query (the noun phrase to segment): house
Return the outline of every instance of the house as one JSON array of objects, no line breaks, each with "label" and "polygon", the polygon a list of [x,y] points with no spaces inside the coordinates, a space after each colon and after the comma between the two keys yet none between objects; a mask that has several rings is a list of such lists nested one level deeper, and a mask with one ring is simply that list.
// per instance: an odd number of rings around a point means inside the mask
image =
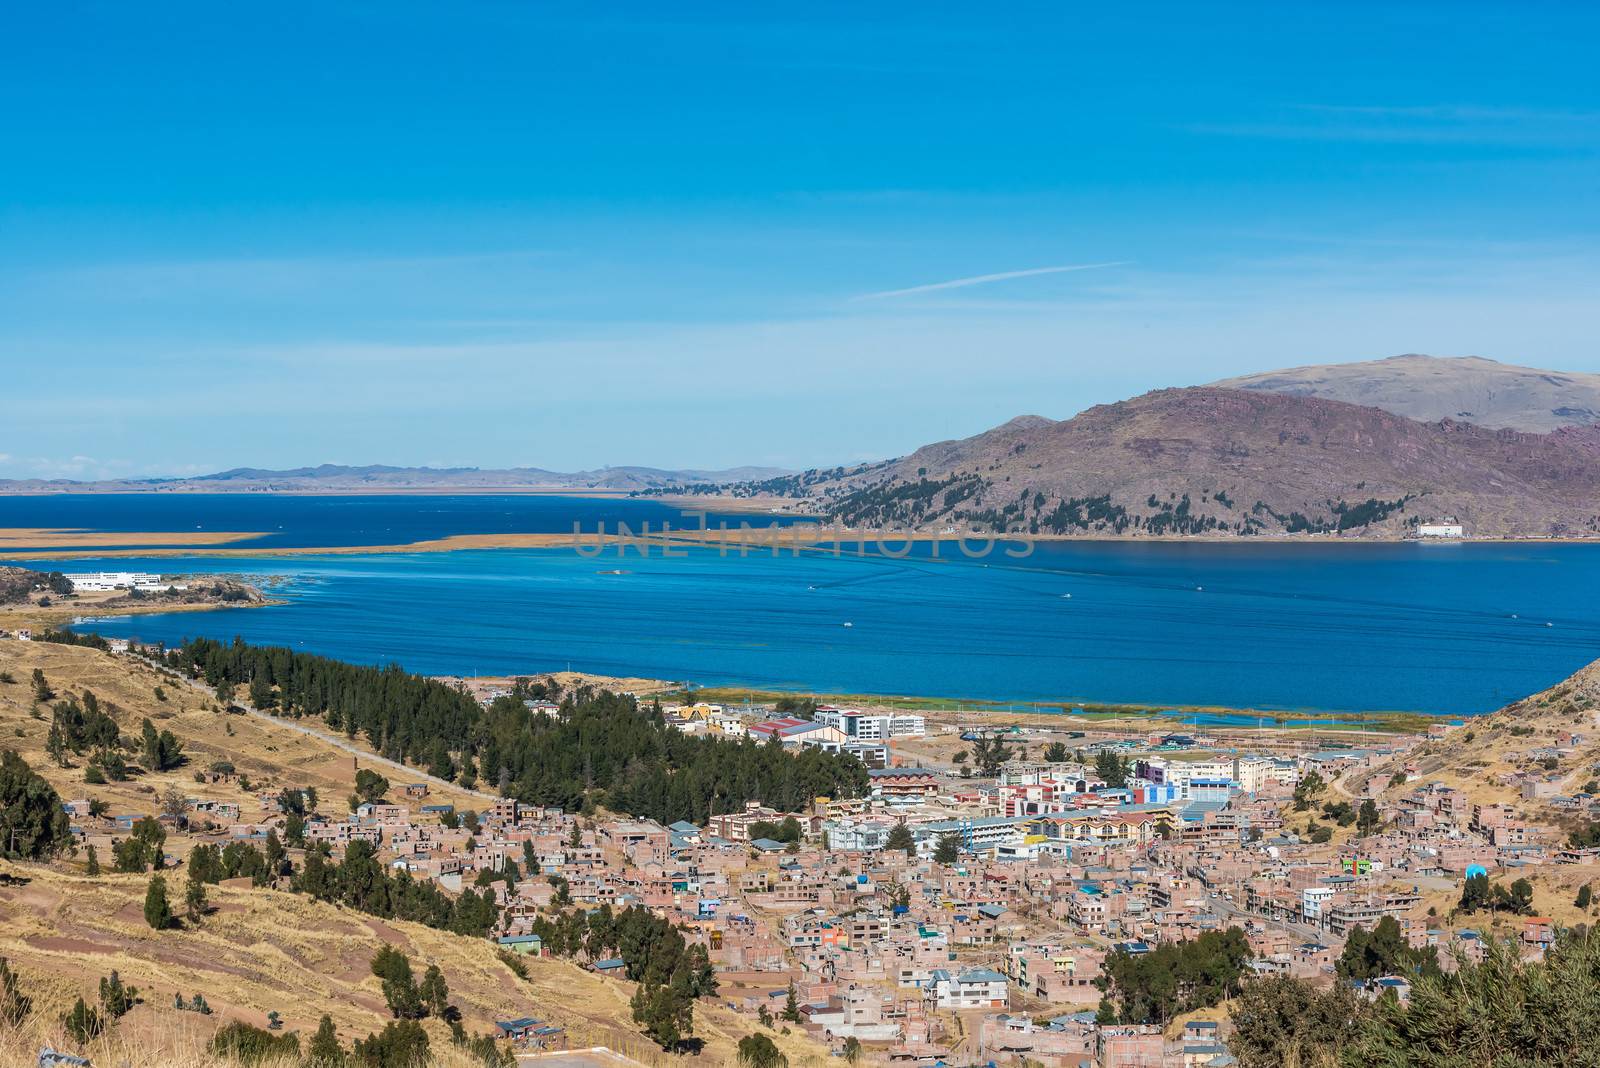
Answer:
[{"label": "house", "polygon": [[934,969],[928,991],[938,1009],[1004,1008],[1008,1003],[1007,980],[1001,973],[986,968],[975,968],[953,975],[945,969]]},{"label": "house", "polygon": [[538,1049],[558,1048],[564,1040],[564,1028],[548,1024],[534,1018],[519,1018],[511,1021],[495,1021],[496,1030],[502,1038]]},{"label": "house", "polygon": [[542,956],[542,938],[535,934],[505,935],[497,939],[497,943],[502,947],[516,954],[525,955]]}]

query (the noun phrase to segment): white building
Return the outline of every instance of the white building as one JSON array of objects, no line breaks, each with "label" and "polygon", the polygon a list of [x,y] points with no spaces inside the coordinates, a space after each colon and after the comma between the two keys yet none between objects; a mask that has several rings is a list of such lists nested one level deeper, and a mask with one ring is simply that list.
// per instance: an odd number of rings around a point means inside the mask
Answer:
[{"label": "white building", "polygon": [[875,852],[886,848],[889,836],[896,824],[895,820],[879,818],[826,820],[822,825],[828,850],[834,852]]},{"label": "white building", "polygon": [[814,720],[834,727],[852,739],[864,741],[882,741],[903,737],[923,737],[926,733],[926,717],[908,713],[866,713],[858,709],[823,707],[817,709]]},{"label": "white building", "polygon": [[943,969],[936,969],[932,974],[928,990],[939,1009],[952,1010],[979,1008],[999,1008],[1007,1006],[1007,981],[1004,975],[991,969],[975,968],[954,975]]},{"label": "white building", "polygon": [[75,592],[98,591],[109,591],[121,589],[135,589],[148,592],[161,591],[182,587],[163,581],[161,575],[129,572],[100,572],[96,573],[72,573],[64,576],[72,585]]},{"label": "white building", "polygon": [[1434,538],[1455,539],[1462,538],[1464,534],[1463,526],[1452,515],[1433,522],[1420,524],[1417,529],[1418,536],[1422,538]]},{"label": "white building", "polygon": [[1308,922],[1317,923],[1321,921],[1325,906],[1331,901],[1335,893],[1334,888],[1322,886],[1303,888],[1302,893],[1302,914]]},{"label": "white building", "polygon": [[929,858],[946,835],[955,835],[959,842],[961,851],[968,854],[986,853],[1004,845],[1016,846],[1025,843],[1024,825],[1033,817],[1012,818],[1006,817],[978,817],[916,824],[909,824],[920,855]]}]

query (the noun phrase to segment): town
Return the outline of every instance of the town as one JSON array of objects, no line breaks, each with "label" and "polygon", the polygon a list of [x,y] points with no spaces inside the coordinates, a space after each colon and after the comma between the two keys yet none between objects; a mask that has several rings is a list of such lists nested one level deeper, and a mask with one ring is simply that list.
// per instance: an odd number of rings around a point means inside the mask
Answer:
[{"label": "town", "polygon": [[[1482,959],[1490,920],[1531,960],[1553,945],[1562,922],[1533,910],[1577,883],[1581,907],[1600,843],[1575,844],[1566,829],[1600,804],[1582,732],[1508,728],[1527,742],[1490,803],[1444,781],[1442,754],[1473,740],[1482,723],[1437,722],[1422,733],[1269,730],[1069,716],[994,717],[837,707],[799,698],[748,706],[622,695],[675,733],[854,756],[867,770],[862,794],[773,808],[758,797],[694,823],[489,799],[474,811],[440,799],[440,779],[405,775],[352,754],[360,797],[307,806],[299,791],[259,787],[235,800],[169,798],[159,811],[107,811],[87,796],[65,802],[77,843],[109,858],[151,818],[171,834],[158,866],[181,866],[201,843],[268,845],[298,870],[313,851],[337,859],[362,842],[385,868],[455,897],[469,890],[494,896],[491,938],[505,955],[567,955],[600,975],[631,976],[630,960],[563,943],[565,917],[644,910],[680,931],[715,969],[715,1000],[747,1018],[751,1033],[792,1028],[855,1060],[894,1064],[1226,1068],[1229,1019],[1216,1002],[1263,976],[1288,976],[1404,1001],[1421,954],[1448,970]],[[1141,960],[1195,946],[1215,948],[1229,973],[1219,997],[1155,996],[1127,1009]],[[508,1004],[497,1034],[525,1052],[565,1046],[562,1006]],[[532,716],[562,718],[565,707],[552,681],[472,686],[481,705],[519,700]],[[234,768],[214,765],[194,773],[210,787],[235,783]]]}]

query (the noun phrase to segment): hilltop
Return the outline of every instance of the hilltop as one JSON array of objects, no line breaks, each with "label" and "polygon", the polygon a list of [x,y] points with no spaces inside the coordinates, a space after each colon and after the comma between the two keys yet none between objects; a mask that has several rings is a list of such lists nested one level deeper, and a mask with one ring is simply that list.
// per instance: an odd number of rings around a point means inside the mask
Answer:
[{"label": "hilltop", "polygon": [[1451,357],[1405,354],[1381,360],[1310,366],[1244,375],[1212,383],[1214,387],[1317,397],[1375,407],[1426,423],[1450,419],[1490,428],[1545,433],[1561,427],[1600,424],[1600,374],[1550,371],[1507,364],[1477,356]]},{"label": "hilltop", "polygon": [[843,524],[870,529],[982,528],[1041,534],[1141,535],[1323,533],[1396,537],[1432,517],[1456,515],[1474,536],[1593,535],[1600,525],[1600,427],[1566,428],[1545,434],[1490,429],[1452,420],[1424,424],[1377,408],[1308,396],[1206,387],[1158,390],[1130,400],[1094,407],[1064,422],[1026,416],[967,439],[930,444],[898,460],[764,481],[735,491],[789,496]]}]

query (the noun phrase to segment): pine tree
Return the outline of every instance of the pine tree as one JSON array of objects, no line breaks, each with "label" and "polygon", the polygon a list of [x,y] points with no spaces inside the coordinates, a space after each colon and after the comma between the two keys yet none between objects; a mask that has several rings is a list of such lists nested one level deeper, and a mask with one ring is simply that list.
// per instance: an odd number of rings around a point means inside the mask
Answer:
[{"label": "pine tree", "polygon": [[1381,822],[1379,813],[1373,799],[1367,798],[1362,803],[1359,809],[1357,820],[1357,833],[1364,837],[1374,833],[1378,828]]},{"label": "pine tree", "polygon": [[939,863],[949,865],[958,863],[960,855],[960,839],[955,833],[940,836],[935,850],[933,859]]},{"label": "pine tree", "polygon": [[448,989],[445,978],[437,964],[430,964],[425,973],[419,992],[420,999],[431,1015],[437,1018],[444,1018],[448,1007]]},{"label": "pine tree", "polygon": [[101,873],[101,868],[98,859],[96,850],[94,844],[87,845],[86,875],[90,877],[98,877]]},{"label": "pine tree", "polygon": [[908,827],[902,823],[897,823],[890,832],[886,841],[886,848],[890,850],[900,850],[908,856],[914,855],[916,850],[914,838]]},{"label": "pine tree", "polygon": [[6,958],[0,957],[0,1025],[12,1028],[18,1027],[30,1012],[32,1003],[30,998],[20,992],[16,974],[12,971]]},{"label": "pine tree", "polygon": [[99,1036],[104,1028],[99,1016],[95,1011],[87,1006],[82,997],[79,996],[73,1008],[63,1020],[64,1027],[70,1036],[81,1045]]},{"label": "pine tree", "polygon": [[308,1065],[312,1068],[341,1068],[346,1062],[345,1053],[339,1042],[334,1024],[329,1015],[323,1015],[308,1050]]},{"label": "pine tree", "polygon": [[187,918],[191,924],[197,924],[206,907],[207,901],[206,897],[205,884],[191,875],[187,882],[185,894],[185,909]]},{"label": "pine tree", "polygon": [[46,860],[64,848],[70,837],[70,825],[57,792],[15,752],[9,749],[0,754],[0,809],[5,815],[4,835],[0,835],[0,856],[30,860]]},{"label": "pine tree", "polygon": [[100,1006],[107,1020],[114,1021],[121,1018],[137,1003],[138,989],[123,983],[117,971],[113,970],[109,975],[100,980],[99,989]]},{"label": "pine tree", "polygon": [[151,929],[163,930],[171,926],[173,917],[164,877],[160,875],[153,875],[148,885],[144,906],[144,916]]},{"label": "pine tree", "polygon": [[786,1020],[798,1023],[801,1018],[799,1010],[796,988],[792,978],[788,985],[784,1009],[781,1016]]},{"label": "pine tree", "polygon": [[386,945],[381,948],[371,961],[371,971],[382,980],[381,987],[388,1007],[396,1019],[419,1019],[425,1014],[421,996],[416,986],[410,964],[405,955],[392,947]]}]

